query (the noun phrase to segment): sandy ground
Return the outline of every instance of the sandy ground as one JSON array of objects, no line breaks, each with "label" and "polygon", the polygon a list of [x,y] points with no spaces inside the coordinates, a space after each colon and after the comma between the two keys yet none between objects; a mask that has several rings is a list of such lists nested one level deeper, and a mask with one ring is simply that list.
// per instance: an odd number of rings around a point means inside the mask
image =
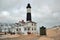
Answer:
[{"label": "sandy ground", "polygon": [[47,32],[47,36],[51,38],[54,38],[54,40],[60,40],[60,28],[51,28],[53,29],[48,29]]},{"label": "sandy ground", "polygon": [[40,40],[53,40],[55,39],[45,36],[43,36],[38,39]]},{"label": "sandy ground", "polygon": [[13,35],[8,34],[6,35],[0,35],[0,39],[7,38],[11,38],[17,37],[21,36],[17,34]]},{"label": "sandy ground", "polygon": [[37,40],[41,37],[34,34],[29,34],[31,35],[20,35],[17,37],[15,37],[11,38],[13,37],[1,39],[0,40]]},{"label": "sandy ground", "polygon": [[54,28],[50,29],[47,29],[46,33],[48,34],[45,36],[37,36],[36,34],[24,35],[17,35],[19,34],[13,35],[5,35],[6,38],[1,39],[0,37],[0,40],[60,40],[60,28]]}]

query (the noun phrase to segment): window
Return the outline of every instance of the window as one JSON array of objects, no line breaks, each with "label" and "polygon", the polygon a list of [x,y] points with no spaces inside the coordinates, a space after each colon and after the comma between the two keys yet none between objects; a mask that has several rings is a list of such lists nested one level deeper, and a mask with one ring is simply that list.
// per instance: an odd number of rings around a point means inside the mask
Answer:
[{"label": "window", "polygon": [[18,31],[18,29],[15,30]]},{"label": "window", "polygon": [[32,29],[33,31],[33,28]]},{"label": "window", "polygon": [[33,27],[33,22],[32,25]]},{"label": "window", "polygon": [[30,28],[27,29],[30,30]]},{"label": "window", "polygon": [[23,29],[26,30],[26,28]]},{"label": "window", "polygon": [[36,28],[33,29],[36,30]]},{"label": "window", "polygon": [[21,28],[18,29],[21,31]]}]

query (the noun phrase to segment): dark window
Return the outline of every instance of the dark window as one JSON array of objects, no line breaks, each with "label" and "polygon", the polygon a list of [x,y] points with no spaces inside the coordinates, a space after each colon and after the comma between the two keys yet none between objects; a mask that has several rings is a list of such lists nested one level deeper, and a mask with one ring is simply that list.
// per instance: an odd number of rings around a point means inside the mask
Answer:
[{"label": "dark window", "polygon": [[18,31],[18,29],[15,30]]},{"label": "dark window", "polygon": [[36,30],[36,28],[33,29]]},{"label": "dark window", "polygon": [[21,28],[18,29],[21,31]]},{"label": "dark window", "polygon": [[33,22],[32,25],[33,27]]},{"label": "dark window", "polygon": [[30,28],[27,29],[30,30]]},{"label": "dark window", "polygon": [[26,30],[26,28],[23,29]]},{"label": "dark window", "polygon": [[33,28],[32,29],[33,31]]}]

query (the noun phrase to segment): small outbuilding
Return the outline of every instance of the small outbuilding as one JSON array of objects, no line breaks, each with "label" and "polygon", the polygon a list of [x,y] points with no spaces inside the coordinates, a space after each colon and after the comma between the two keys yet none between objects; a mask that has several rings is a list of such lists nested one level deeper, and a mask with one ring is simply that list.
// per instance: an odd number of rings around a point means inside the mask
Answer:
[{"label": "small outbuilding", "polygon": [[41,35],[46,35],[46,29],[43,25],[41,28],[40,26],[40,35],[43,36]]}]

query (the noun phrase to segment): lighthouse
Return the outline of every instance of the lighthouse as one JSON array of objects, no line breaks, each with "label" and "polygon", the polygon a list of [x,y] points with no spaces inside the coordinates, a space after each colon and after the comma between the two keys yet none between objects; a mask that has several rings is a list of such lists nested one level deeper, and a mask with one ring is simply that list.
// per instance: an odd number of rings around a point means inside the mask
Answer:
[{"label": "lighthouse", "polygon": [[29,3],[28,4],[26,8],[27,8],[27,14],[26,21],[32,21],[31,16],[31,7]]}]

